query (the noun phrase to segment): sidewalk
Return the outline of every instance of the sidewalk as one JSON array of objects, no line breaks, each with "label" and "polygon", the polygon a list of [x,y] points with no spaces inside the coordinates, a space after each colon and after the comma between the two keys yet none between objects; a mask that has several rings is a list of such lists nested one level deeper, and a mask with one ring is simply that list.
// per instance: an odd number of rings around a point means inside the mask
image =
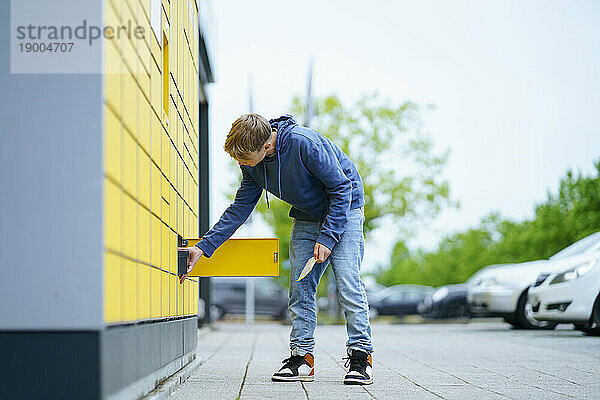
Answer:
[{"label": "sidewalk", "polygon": [[317,345],[315,351],[316,375],[314,382],[275,383],[270,380],[272,373],[281,366],[281,360],[289,356],[288,344],[289,326],[273,323],[258,323],[254,326],[247,326],[242,323],[223,322],[199,336],[198,352],[202,364],[193,373],[171,396],[169,400],[200,399],[342,399],[346,398],[413,399],[600,399],[600,338],[584,336],[566,325],[556,331],[516,331],[501,323],[401,325],[374,324],[374,384],[366,387],[342,385],[345,332],[344,326],[318,326],[316,333]]}]

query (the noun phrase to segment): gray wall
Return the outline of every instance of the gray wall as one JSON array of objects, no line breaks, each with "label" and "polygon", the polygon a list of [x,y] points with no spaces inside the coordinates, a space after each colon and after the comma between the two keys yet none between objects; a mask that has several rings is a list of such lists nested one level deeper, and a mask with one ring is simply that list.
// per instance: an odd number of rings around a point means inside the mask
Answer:
[{"label": "gray wall", "polygon": [[[102,229],[103,177],[102,154],[102,82],[99,74],[64,75],[10,74],[10,1],[4,0],[0,2],[0,85],[2,92],[0,99],[0,180],[1,184],[0,223],[0,330],[96,329],[103,326],[102,262],[103,240]],[[101,15],[103,2],[86,0]]]}]

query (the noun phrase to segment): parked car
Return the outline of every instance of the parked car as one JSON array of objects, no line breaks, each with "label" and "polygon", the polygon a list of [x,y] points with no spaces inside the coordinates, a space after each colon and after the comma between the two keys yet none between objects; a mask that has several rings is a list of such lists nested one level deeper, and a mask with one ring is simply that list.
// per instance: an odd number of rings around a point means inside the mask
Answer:
[{"label": "parked car", "polygon": [[470,317],[470,313],[467,301],[467,290],[468,284],[464,283],[462,284],[448,285],[437,288],[424,297],[418,306],[418,310],[421,315],[426,318],[438,319],[449,318],[461,318]]},{"label": "parked car", "polygon": [[385,286],[377,283],[373,281],[365,281],[365,288],[367,296],[368,301],[370,302],[370,299],[378,293],[388,287]]},{"label": "parked car", "polygon": [[[211,278],[211,304],[210,308],[211,318],[214,320],[220,319],[225,315],[245,314],[246,308],[246,286],[247,278],[228,277],[224,278]],[[277,319],[288,319],[288,291],[271,278],[266,277],[264,278],[253,278],[255,283],[255,314],[270,316]]]},{"label": "parked car", "polygon": [[549,321],[541,321],[533,317],[532,304],[527,301],[529,288],[531,284],[540,273],[553,273],[572,267],[574,258],[579,255],[593,252],[600,249],[600,231],[587,237],[571,245],[557,253],[548,260],[541,260],[516,264],[502,264],[486,270],[470,282],[467,291],[467,298],[472,316],[501,316],[514,327],[526,329],[553,329],[558,323]]},{"label": "parked car", "polygon": [[370,317],[375,318],[381,315],[392,315],[401,316],[419,313],[417,307],[420,301],[431,291],[431,287],[419,285],[396,285],[384,289],[374,293],[369,300],[370,312]]},{"label": "parked car", "polygon": [[574,323],[576,328],[589,334],[600,336],[600,250],[590,252],[586,252],[570,258],[570,264],[568,268],[555,273],[543,273],[538,276],[535,282],[529,290],[529,300],[531,304],[533,315],[537,320],[561,323]]}]

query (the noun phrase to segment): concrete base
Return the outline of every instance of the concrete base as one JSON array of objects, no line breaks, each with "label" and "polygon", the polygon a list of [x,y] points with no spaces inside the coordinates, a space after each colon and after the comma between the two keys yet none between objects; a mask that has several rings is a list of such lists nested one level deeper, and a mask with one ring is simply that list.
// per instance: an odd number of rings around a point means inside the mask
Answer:
[{"label": "concrete base", "polygon": [[77,332],[51,331],[0,332],[0,352],[2,359],[0,366],[0,399],[62,399],[71,398],[94,399],[110,399],[139,398],[151,392],[165,380],[196,358],[197,334],[197,317],[176,320],[124,326],[116,326],[100,331],[81,331]]}]

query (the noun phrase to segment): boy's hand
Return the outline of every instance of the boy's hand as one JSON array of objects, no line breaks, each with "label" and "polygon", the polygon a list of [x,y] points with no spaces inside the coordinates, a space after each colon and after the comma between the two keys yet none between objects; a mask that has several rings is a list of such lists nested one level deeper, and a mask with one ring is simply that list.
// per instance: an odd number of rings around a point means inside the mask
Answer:
[{"label": "boy's hand", "polygon": [[318,263],[322,263],[323,262],[327,259],[331,252],[331,250],[324,245],[322,244],[317,242],[315,245],[314,250],[314,257]]},{"label": "boy's hand", "polygon": [[190,247],[178,247],[178,250],[185,250],[189,251],[187,262],[187,270],[185,274],[179,275],[181,285],[184,281],[193,268],[193,267],[199,260],[203,254],[202,250],[195,246]]}]

